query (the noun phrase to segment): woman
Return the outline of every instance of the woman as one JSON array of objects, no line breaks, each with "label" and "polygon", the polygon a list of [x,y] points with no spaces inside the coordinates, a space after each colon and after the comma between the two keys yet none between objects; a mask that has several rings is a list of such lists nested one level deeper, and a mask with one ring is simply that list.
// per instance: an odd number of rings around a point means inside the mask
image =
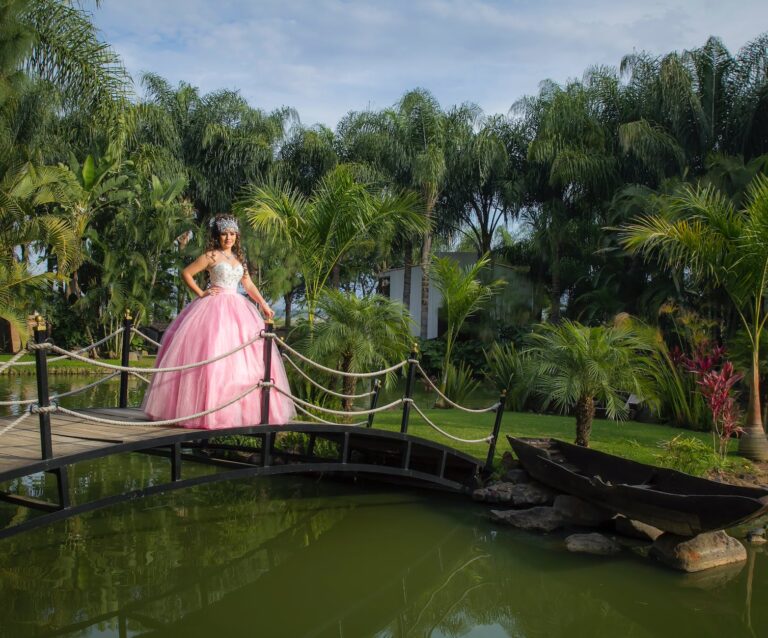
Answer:
[{"label": "woman", "polygon": [[[238,283],[259,307],[266,318],[272,320],[274,313],[250,278],[240,242],[239,228],[235,217],[218,214],[210,223],[211,233],[206,252],[183,270],[181,279],[198,296],[178,316],[165,332],[156,362],[157,367],[173,367],[207,360],[226,353],[259,335],[266,325],[255,306],[238,293]],[[144,401],[143,411],[153,420],[171,419],[206,411],[228,402],[264,379],[264,347],[273,347],[270,376],[275,384],[285,392],[289,391],[288,381],[277,349],[271,340],[260,339],[228,356],[203,366],[178,371],[155,374]],[[261,420],[261,389],[256,389],[231,405],[207,415],[183,421],[180,426],[190,428],[215,429],[259,424]],[[295,417],[295,409],[290,399],[271,388],[268,423],[273,424],[285,423]],[[209,287],[201,290],[193,277],[205,270],[209,273]]]}]

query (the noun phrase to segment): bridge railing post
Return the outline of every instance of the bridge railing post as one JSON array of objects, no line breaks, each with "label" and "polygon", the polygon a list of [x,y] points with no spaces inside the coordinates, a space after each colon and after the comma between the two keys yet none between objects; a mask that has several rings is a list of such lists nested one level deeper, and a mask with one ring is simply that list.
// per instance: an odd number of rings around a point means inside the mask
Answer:
[{"label": "bridge railing post", "polygon": [[[273,340],[271,336],[265,336],[274,332],[274,322],[266,322],[265,325],[263,358],[264,368],[263,383],[272,383],[272,358]],[[261,388],[261,424],[265,425],[269,423],[269,415],[271,386]]]},{"label": "bridge railing post", "polygon": [[[121,365],[124,367],[130,367],[130,346],[132,334],[132,328],[133,322],[130,310],[126,310],[123,323],[124,331],[122,337],[122,342]],[[128,396],[128,376],[129,374],[127,370],[121,370],[120,375],[119,408],[127,408]]]},{"label": "bridge railing post", "polygon": [[[375,410],[378,404],[379,396],[381,385],[381,381],[378,379],[376,379],[373,384],[373,394],[371,395],[370,406],[369,410]],[[373,424],[375,413],[371,412],[368,416],[367,421],[367,428],[371,428]]]},{"label": "bridge railing post", "polygon": [[[38,407],[45,408],[50,406],[47,359],[47,351],[43,349],[35,349],[35,358],[38,398]],[[50,414],[44,410],[38,413],[41,447],[41,455],[43,459],[48,459],[53,457],[51,435]],[[36,323],[34,331],[34,339],[36,344],[40,345],[46,342],[47,336],[47,327],[44,318],[37,313],[35,317]]]},{"label": "bridge railing post", "polygon": [[413,390],[417,365],[415,362],[418,356],[418,345],[414,342],[409,357],[408,370],[406,379],[406,383],[400,432],[407,433],[411,406],[411,401],[413,394]]},{"label": "bridge railing post", "polygon": [[502,417],[504,412],[506,399],[506,389],[501,391],[495,417],[494,426],[492,435],[493,437],[490,443],[484,471],[489,475],[493,469],[493,462],[497,443],[500,430]]}]

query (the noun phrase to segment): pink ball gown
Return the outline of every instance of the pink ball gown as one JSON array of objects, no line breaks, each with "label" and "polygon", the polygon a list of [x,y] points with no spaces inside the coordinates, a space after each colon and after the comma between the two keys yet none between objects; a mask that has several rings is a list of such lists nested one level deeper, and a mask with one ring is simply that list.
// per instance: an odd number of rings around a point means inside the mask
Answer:
[{"label": "pink ball gown", "polygon": [[[258,335],[265,328],[265,323],[253,304],[236,291],[243,274],[243,266],[220,262],[209,268],[210,284],[219,288],[219,293],[196,299],[186,306],[164,333],[156,362],[156,367],[172,367],[207,360],[227,352]],[[264,378],[264,343],[272,343],[271,376],[277,386],[288,393],[289,385],[278,350],[274,343],[259,339],[252,344],[218,361],[199,367],[155,374],[145,397],[143,411],[153,420],[166,420],[199,413],[226,403]],[[231,405],[205,416],[183,421],[179,425],[186,428],[215,429],[261,424],[261,389],[257,389]],[[290,399],[270,388],[269,424],[284,424],[295,417],[295,408]]]}]

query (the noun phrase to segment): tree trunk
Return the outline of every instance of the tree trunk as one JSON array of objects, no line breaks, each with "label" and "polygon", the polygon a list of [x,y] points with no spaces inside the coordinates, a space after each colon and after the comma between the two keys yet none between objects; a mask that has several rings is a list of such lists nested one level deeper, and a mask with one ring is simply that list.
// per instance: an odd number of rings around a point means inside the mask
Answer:
[{"label": "tree trunk", "polygon": [[[350,395],[355,393],[357,378],[345,376],[343,379],[342,389],[343,394]],[[341,370],[348,373],[351,365],[351,357],[348,355],[344,355],[342,361]],[[352,410],[353,406],[353,400],[350,398],[344,398],[342,401],[342,409],[348,412]]]},{"label": "tree trunk", "polygon": [[411,282],[412,278],[412,261],[413,245],[411,240],[406,240],[404,248],[404,263],[403,286],[403,296],[402,300],[406,310],[410,311]]},{"label": "tree trunk", "polygon": [[285,327],[287,331],[291,328],[292,310],[292,303],[293,291],[290,291],[284,295],[285,313]]},{"label": "tree trunk", "polygon": [[763,426],[761,410],[759,370],[759,349],[754,347],[752,361],[752,377],[749,386],[749,399],[744,430],[739,440],[738,450],[741,455],[751,460],[762,461],[768,460],[768,443]]},{"label": "tree trunk", "polygon": [[429,312],[430,280],[429,274],[431,255],[432,235],[431,231],[427,231],[424,236],[421,254],[421,268],[422,272],[421,285],[421,305],[420,328],[420,335],[422,339],[428,339],[428,334]]},{"label": "tree trunk", "polygon": [[560,304],[562,293],[561,287],[560,264],[560,248],[559,243],[555,243],[552,248],[551,278],[550,309],[549,321],[556,324],[560,322],[561,317],[560,308]]},{"label": "tree trunk", "polygon": [[595,410],[593,397],[589,396],[581,396],[577,402],[575,407],[576,427],[576,438],[575,443],[580,446],[589,447],[589,442],[594,414]]},{"label": "tree trunk", "polygon": [[332,286],[334,290],[340,290],[340,264],[336,263],[332,269]]}]

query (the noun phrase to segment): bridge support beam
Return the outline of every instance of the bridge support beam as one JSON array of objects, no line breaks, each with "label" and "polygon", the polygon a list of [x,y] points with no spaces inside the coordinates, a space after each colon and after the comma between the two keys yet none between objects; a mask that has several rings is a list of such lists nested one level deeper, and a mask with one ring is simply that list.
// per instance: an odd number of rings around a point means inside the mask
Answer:
[{"label": "bridge support beam", "polygon": [[[416,371],[416,364],[409,361],[407,375],[402,418],[400,432],[404,434],[407,433],[411,406],[411,401],[413,394],[413,389]],[[418,353],[418,347],[414,342],[409,358],[412,360],[416,360]]]},{"label": "bridge support beam", "polygon": [[499,400],[497,408],[492,436],[493,437],[490,443],[484,471],[486,474],[490,474],[493,470],[493,462],[497,443],[500,430],[502,417],[504,412],[506,399],[506,390],[502,390],[500,394]]},{"label": "bridge support beam", "polygon": [[[130,346],[132,334],[132,327],[133,323],[130,311],[126,310],[123,324],[124,330],[122,337],[122,342],[121,365],[124,367],[130,367]],[[127,408],[128,400],[128,371],[122,370],[120,374],[119,408]]]}]

